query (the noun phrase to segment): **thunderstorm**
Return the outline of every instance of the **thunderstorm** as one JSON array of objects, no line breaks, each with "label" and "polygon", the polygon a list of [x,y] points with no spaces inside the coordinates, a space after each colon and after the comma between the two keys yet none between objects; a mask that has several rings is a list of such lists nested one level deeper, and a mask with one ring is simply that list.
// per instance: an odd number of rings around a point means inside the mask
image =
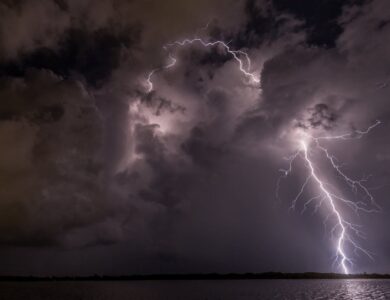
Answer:
[{"label": "thunderstorm", "polygon": [[[318,193],[304,203],[303,213],[307,209],[308,205],[316,200],[315,212],[325,201],[331,214],[325,219],[325,223],[331,215],[335,221],[332,233],[337,232],[337,236],[335,261],[338,261],[343,273],[350,274],[350,267],[353,266],[353,260],[346,250],[347,244],[351,245],[355,253],[360,252],[373,259],[372,254],[357,243],[356,238],[365,238],[359,225],[349,222],[344,215],[340,206],[346,206],[356,213],[363,212],[369,213],[381,211],[379,206],[378,206],[368,188],[364,184],[366,178],[359,180],[352,179],[342,171],[336,159],[320,141],[326,141],[356,139],[360,139],[381,123],[379,120],[365,130],[355,130],[354,132],[335,136],[323,136],[315,137],[303,132],[303,136],[299,141],[298,149],[294,154],[287,158],[289,164],[287,169],[281,169],[282,175],[278,180],[277,189],[277,198],[279,195],[280,179],[285,178],[291,174],[293,170],[293,163],[299,158],[301,158],[308,172],[306,179],[301,187],[299,192],[292,202],[291,208],[295,209],[297,202],[303,194],[308,184],[312,182]],[[321,175],[321,168],[316,165],[312,157],[312,152],[316,150],[323,154],[330,165],[355,194],[361,191],[364,200],[354,201],[348,199],[333,192],[330,185]]]},{"label": "thunderstorm", "polygon": [[154,88],[152,78],[157,72],[168,69],[172,68],[176,64],[177,60],[172,54],[171,49],[175,47],[182,47],[196,43],[201,45],[206,48],[215,47],[219,46],[227,52],[238,64],[240,72],[248,79],[249,77],[250,83],[259,84],[261,79],[253,72],[251,72],[251,60],[249,56],[245,51],[239,50],[233,50],[229,47],[228,43],[219,40],[210,42],[204,40],[200,38],[194,38],[192,39],[185,39],[181,41],[177,41],[168,44],[163,47],[164,50],[168,52],[169,63],[159,68],[153,69],[147,76],[147,92],[150,93]]},{"label": "thunderstorm", "polygon": [[[340,208],[341,204],[350,208],[354,213],[365,212],[369,213],[380,211],[380,207],[376,203],[373,196],[365,185],[366,178],[359,180],[355,180],[346,175],[342,170],[336,159],[321,142],[326,141],[339,140],[360,139],[382,122],[377,121],[365,130],[356,130],[351,133],[332,136],[323,136],[315,137],[303,132],[301,137],[298,141],[298,150],[292,155],[285,159],[289,162],[288,169],[281,169],[282,174],[277,183],[277,188],[276,195],[279,199],[279,193],[280,183],[282,179],[287,177],[293,172],[293,164],[299,157],[308,171],[306,179],[301,187],[299,192],[292,202],[291,209],[295,209],[297,202],[303,195],[310,182],[315,186],[318,191],[316,195],[305,202],[303,207],[302,214],[311,203],[316,201],[315,212],[326,202],[331,213],[325,218],[324,225],[332,215],[334,220],[334,225],[332,229],[332,235],[337,231],[335,264],[337,261],[343,273],[349,274],[351,266],[353,266],[353,260],[347,252],[347,244],[351,245],[355,253],[360,251],[373,260],[373,255],[368,251],[359,245],[355,238],[364,238],[364,234],[361,230],[359,225],[348,221]],[[151,70],[147,76],[147,93],[153,92],[154,88],[152,78],[159,72],[174,67],[178,61],[174,54],[173,50],[177,47],[183,47],[194,44],[198,44],[206,48],[215,47],[220,47],[236,61],[240,72],[253,84],[260,84],[260,77],[252,70],[252,62],[247,52],[240,50],[232,50],[226,42],[220,40],[212,41],[208,41],[198,37],[181,40],[166,44],[162,49],[168,53],[169,62],[158,68]],[[331,189],[329,183],[322,177],[321,168],[316,165],[311,155],[313,151],[319,151],[326,159],[331,166],[353,192],[359,192],[363,193],[363,198],[369,201],[352,201],[338,194]]]},{"label": "thunderstorm", "polygon": [[151,300],[166,299],[227,299],[239,296],[240,300],[313,299],[390,299],[390,36],[390,0],[343,1],[285,0],[0,0],[0,299],[86,299],[117,300],[132,297]]}]

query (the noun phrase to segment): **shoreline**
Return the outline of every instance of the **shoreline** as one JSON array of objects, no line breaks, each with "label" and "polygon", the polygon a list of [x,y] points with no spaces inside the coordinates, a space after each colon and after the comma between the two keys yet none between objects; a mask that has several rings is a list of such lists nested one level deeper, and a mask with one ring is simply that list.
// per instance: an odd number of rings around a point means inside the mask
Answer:
[{"label": "shoreline", "polygon": [[236,280],[259,279],[311,279],[390,279],[390,274],[369,274],[365,273],[361,274],[348,274],[350,275],[335,273],[318,273],[314,272],[296,273],[267,272],[265,273],[238,273],[220,274],[216,273],[182,274],[155,274],[139,275],[117,276],[103,276],[98,275],[90,276],[49,276],[45,277],[33,276],[0,276],[0,282],[20,282],[65,281],[140,281],[163,280]]}]

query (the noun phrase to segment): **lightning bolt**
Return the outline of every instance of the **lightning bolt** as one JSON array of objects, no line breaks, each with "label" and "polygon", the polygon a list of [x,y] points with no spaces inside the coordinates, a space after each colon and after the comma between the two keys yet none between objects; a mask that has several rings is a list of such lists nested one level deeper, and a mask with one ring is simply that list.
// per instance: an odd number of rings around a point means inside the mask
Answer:
[{"label": "lightning bolt", "polygon": [[[366,135],[373,129],[381,123],[378,121],[364,130],[356,130],[352,132],[335,136],[323,136],[315,137],[305,133],[303,138],[299,140],[299,148],[296,152],[286,159],[289,163],[288,168],[279,170],[283,173],[277,181],[276,195],[278,199],[281,180],[288,177],[293,172],[293,165],[296,160],[301,159],[308,171],[308,175],[305,180],[298,193],[292,202],[291,209],[295,209],[297,203],[304,193],[306,188],[310,183],[314,183],[319,193],[305,202],[303,208],[302,213],[306,211],[308,206],[313,202],[317,201],[314,211],[315,212],[325,203],[327,203],[330,211],[329,215],[324,219],[324,225],[332,216],[335,220],[335,223],[331,231],[332,235],[337,231],[337,241],[335,262],[338,261],[342,271],[346,274],[350,273],[349,267],[353,266],[353,259],[347,254],[348,244],[354,249],[355,254],[361,252],[373,259],[371,253],[360,246],[355,240],[356,237],[364,238],[364,234],[360,229],[360,225],[349,222],[344,215],[341,208],[345,206],[353,210],[357,215],[361,212],[370,213],[380,211],[380,207],[375,202],[374,198],[365,185],[366,178],[359,180],[355,180],[346,175],[342,170],[335,157],[320,143],[323,141],[336,141],[354,139],[360,139]],[[253,84],[260,84],[260,79],[252,70],[252,62],[247,52],[240,50],[233,50],[228,43],[220,40],[212,41],[208,41],[198,37],[176,41],[166,44],[163,48],[168,54],[169,62],[158,68],[151,70],[146,77],[147,89],[147,93],[153,92],[154,87],[152,78],[158,73],[174,67],[177,62],[173,50],[184,47],[189,45],[198,44],[205,48],[220,47],[236,61],[240,72]],[[336,193],[331,189],[331,185],[324,180],[321,175],[321,171],[313,161],[311,153],[315,151],[322,153],[331,166],[350,188],[355,194],[362,193],[364,201],[353,201],[345,198]],[[208,25],[203,30],[207,29]]]},{"label": "lightning bolt", "polygon": [[248,54],[241,50],[232,50],[227,43],[219,40],[210,42],[197,37],[193,39],[186,39],[167,44],[162,48],[169,53],[168,54],[170,61],[169,63],[161,67],[153,69],[147,76],[147,92],[150,93],[154,88],[152,78],[156,73],[164,70],[172,68],[176,64],[177,60],[173,55],[171,49],[178,47],[183,47],[189,45],[195,44],[199,44],[206,48],[214,47],[218,46],[225,50],[238,64],[239,70],[245,77],[249,78],[250,82],[257,84],[260,83],[260,78],[253,72],[251,72],[251,60]]},{"label": "lightning bolt", "polygon": [[[292,156],[285,158],[289,163],[287,169],[281,169],[282,174],[277,183],[277,187],[276,196],[279,197],[280,181],[290,175],[293,170],[293,163],[300,158],[302,159],[304,164],[308,171],[308,174],[298,193],[292,202],[291,209],[295,209],[298,200],[300,199],[309,183],[313,182],[319,193],[305,202],[302,210],[302,214],[313,201],[317,201],[315,208],[315,213],[325,201],[328,205],[330,213],[325,219],[324,225],[332,215],[336,223],[331,231],[332,235],[337,231],[337,241],[335,262],[338,261],[342,271],[346,274],[350,273],[349,267],[353,265],[353,260],[347,253],[347,245],[349,244],[354,250],[355,254],[361,252],[373,259],[371,253],[363,248],[355,241],[356,237],[364,238],[364,235],[360,229],[361,225],[353,224],[347,220],[342,211],[343,206],[349,207],[357,214],[361,212],[371,213],[380,211],[380,207],[376,203],[368,188],[364,184],[367,179],[355,180],[346,175],[342,170],[335,157],[331,155],[327,148],[322,145],[320,141],[329,141],[355,139],[359,139],[366,135],[382,122],[377,121],[365,130],[356,130],[352,132],[335,136],[323,136],[315,137],[305,133],[302,139],[299,140],[299,148]],[[345,198],[333,192],[331,185],[324,180],[321,175],[321,171],[313,161],[312,154],[313,151],[317,151],[325,157],[329,164],[356,195],[360,192],[362,196],[363,200],[359,201],[353,201]]]},{"label": "lightning bolt", "polygon": [[[170,61],[167,65],[163,66],[162,67],[153,69],[148,75],[147,78],[147,86],[148,84],[147,92],[150,93],[153,89],[153,87],[152,76],[156,73],[165,69],[167,69],[171,68],[176,64],[177,60],[175,57],[173,57],[171,53],[169,53],[169,57]],[[165,47],[164,48],[165,50]]]}]

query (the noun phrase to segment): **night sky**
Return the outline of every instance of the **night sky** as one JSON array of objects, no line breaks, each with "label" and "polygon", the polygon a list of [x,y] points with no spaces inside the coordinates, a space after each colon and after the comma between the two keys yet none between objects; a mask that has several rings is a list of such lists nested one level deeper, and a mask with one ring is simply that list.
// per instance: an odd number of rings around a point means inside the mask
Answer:
[{"label": "night sky", "polygon": [[[355,214],[352,208],[340,204],[340,209],[347,220],[359,225],[366,238],[357,238],[358,244],[372,253],[373,259],[346,246],[346,250],[353,261],[352,272],[390,272],[390,139],[390,2],[386,0],[357,1],[337,0],[56,0],[0,0],[0,275],[65,275],[224,272],[305,271],[340,272],[340,266],[334,264],[337,230],[332,234],[333,220],[323,223],[330,211],[325,203],[316,210],[314,202],[302,213],[305,202],[319,189],[311,183],[298,200],[295,210],[289,209],[308,174],[302,158],[295,161],[292,175],[278,182],[289,162],[285,158],[297,151],[297,133],[304,133],[316,136],[334,136],[351,133],[351,139],[324,142],[346,174],[356,180],[364,178],[364,183],[380,208],[378,212]],[[250,71],[261,80],[257,85],[241,72],[236,61],[222,46],[204,47],[199,43],[171,48],[177,64],[169,69],[161,69],[170,62],[165,44],[197,37],[210,42],[219,40],[227,43],[231,49],[245,51],[253,62]],[[323,159],[312,154],[321,178],[354,203],[368,200],[361,193],[351,190]],[[382,123],[360,138],[355,134],[378,121]],[[154,68],[159,70],[152,76],[153,90],[148,92],[147,76]]]}]

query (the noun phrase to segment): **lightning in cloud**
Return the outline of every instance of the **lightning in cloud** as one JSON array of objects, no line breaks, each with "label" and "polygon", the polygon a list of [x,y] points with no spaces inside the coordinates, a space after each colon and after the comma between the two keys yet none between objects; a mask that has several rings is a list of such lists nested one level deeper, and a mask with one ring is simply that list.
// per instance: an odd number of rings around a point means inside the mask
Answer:
[{"label": "lightning in cloud", "polygon": [[235,50],[231,49],[228,43],[219,40],[210,42],[203,39],[197,37],[192,39],[185,39],[180,41],[176,41],[165,45],[163,49],[168,52],[169,59],[170,59],[169,63],[159,68],[154,69],[148,74],[147,79],[147,93],[151,92],[154,88],[152,78],[156,73],[174,67],[177,61],[177,60],[172,53],[172,49],[179,47],[183,47],[189,45],[195,44],[199,44],[205,48],[218,47],[218,46],[225,50],[237,63],[240,71],[246,78],[249,78],[250,82],[256,84],[260,83],[260,78],[255,73],[251,71],[252,67],[251,64],[252,64],[251,60],[249,56],[245,51],[239,50]]},{"label": "lightning in cloud", "polygon": [[[169,55],[170,62],[162,67],[153,69],[148,75],[147,78],[147,83],[148,87],[147,92],[150,93],[153,89],[153,85],[152,78],[154,74],[165,69],[168,69],[172,67],[176,64],[177,60],[175,57],[174,58],[170,52]],[[165,47],[164,48],[165,50]]]},{"label": "lightning in cloud", "polygon": [[[277,185],[277,197],[279,197],[280,180],[287,177],[292,173],[294,162],[301,158],[308,172],[307,176],[298,193],[292,202],[291,209],[295,209],[297,202],[303,195],[308,185],[312,183],[318,194],[306,201],[303,206],[302,213],[306,211],[308,206],[313,202],[317,202],[314,211],[317,211],[325,202],[330,212],[323,224],[333,217],[334,225],[331,231],[332,235],[337,233],[336,257],[335,262],[338,261],[342,271],[346,274],[350,273],[349,267],[353,265],[353,261],[346,251],[351,248],[356,254],[359,252],[363,253],[372,259],[371,253],[363,248],[356,242],[356,238],[364,238],[364,235],[359,226],[348,221],[343,210],[347,207],[357,214],[364,212],[368,213],[380,211],[380,207],[375,202],[374,198],[367,187],[364,184],[367,179],[355,180],[346,175],[342,170],[335,157],[331,155],[328,149],[320,143],[323,141],[336,141],[352,139],[361,139],[382,122],[377,121],[365,130],[355,130],[354,132],[335,136],[323,136],[315,137],[306,133],[298,140],[299,144],[299,149],[292,155],[286,159],[289,163],[287,169],[281,169],[282,175],[279,179]],[[332,185],[325,180],[324,175],[319,166],[315,162],[316,156],[313,154],[321,154],[326,160],[336,173],[357,196],[360,193],[362,200],[356,201],[350,200],[336,193]]]},{"label": "lightning in cloud", "polygon": [[[304,132],[297,142],[299,146],[297,151],[286,159],[289,163],[287,169],[281,169],[282,174],[277,183],[276,195],[279,199],[279,191],[281,180],[289,176],[293,171],[293,164],[298,160],[302,161],[308,172],[307,176],[298,193],[292,202],[291,209],[295,209],[298,201],[304,194],[307,188],[311,183],[318,192],[303,204],[302,214],[306,211],[311,203],[315,203],[314,213],[326,202],[329,213],[324,222],[325,226],[329,220],[334,220],[334,225],[330,232],[337,235],[335,262],[338,262],[345,275],[350,273],[349,269],[353,264],[353,260],[348,252],[352,249],[356,254],[363,253],[372,259],[371,253],[363,248],[356,242],[356,238],[365,238],[360,225],[352,223],[347,219],[344,209],[348,208],[357,214],[361,212],[369,213],[379,211],[380,207],[375,202],[374,198],[365,184],[367,177],[360,180],[354,180],[342,171],[342,166],[338,164],[337,160],[321,142],[341,141],[352,139],[361,139],[381,123],[378,121],[364,130],[356,130],[347,134],[314,137]],[[147,92],[149,93],[154,90],[153,78],[157,73],[174,67],[178,61],[173,54],[175,49],[195,44],[201,45],[205,48],[220,47],[235,60],[242,75],[254,84],[260,84],[260,79],[252,69],[252,62],[247,52],[240,50],[233,50],[228,43],[220,40],[210,41],[196,37],[192,39],[185,39],[166,44],[163,48],[168,54],[169,60],[167,64],[152,70],[147,76]],[[329,165],[353,192],[363,200],[354,201],[344,197],[335,191],[335,187],[326,181],[325,174],[316,162],[317,157],[313,154],[320,154],[327,161]],[[206,25],[202,30],[208,29]]]}]

